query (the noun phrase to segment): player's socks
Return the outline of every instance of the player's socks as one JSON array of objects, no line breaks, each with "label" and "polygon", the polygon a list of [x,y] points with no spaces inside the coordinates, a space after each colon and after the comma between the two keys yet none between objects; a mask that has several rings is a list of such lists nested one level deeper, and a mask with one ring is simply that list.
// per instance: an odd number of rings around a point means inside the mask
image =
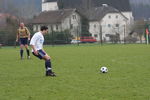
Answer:
[{"label": "player's socks", "polygon": [[20,53],[21,59],[23,59],[23,50],[21,48]]},{"label": "player's socks", "polygon": [[54,72],[52,72],[51,63],[51,62],[52,61],[49,60],[45,61],[46,72],[46,76],[50,76],[55,77],[56,76]]},{"label": "player's socks", "polygon": [[26,49],[27,54],[28,56],[28,60],[30,58],[30,54],[29,49]]},{"label": "player's socks", "polygon": [[50,60],[46,60],[45,63],[45,65],[46,71],[51,72],[52,72],[51,63],[51,61]]}]

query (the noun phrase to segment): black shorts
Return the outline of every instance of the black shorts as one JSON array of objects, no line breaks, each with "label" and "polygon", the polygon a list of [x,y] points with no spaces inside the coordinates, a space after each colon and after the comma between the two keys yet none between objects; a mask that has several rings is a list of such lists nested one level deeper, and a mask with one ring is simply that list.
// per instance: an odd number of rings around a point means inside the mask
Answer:
[{"label": "black shorts", "polygon": [[20,45],[27,45],[28,43],[28,38],[20,38]]},{"label": "black shorts", "polygon": [[35,53],[33,51],[32,54],[40,59],[44,59],[42,58],[47,54],[42,50],[38,50],[38,55],[35,55]]}]

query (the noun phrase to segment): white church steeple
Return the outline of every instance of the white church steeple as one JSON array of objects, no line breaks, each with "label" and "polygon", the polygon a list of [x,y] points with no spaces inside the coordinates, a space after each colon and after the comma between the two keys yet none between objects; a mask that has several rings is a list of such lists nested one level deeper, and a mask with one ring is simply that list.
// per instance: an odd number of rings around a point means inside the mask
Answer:
[{"label": "white church steeple", "polygon": [[55,2],[54,0],[46,2],[46,0],[42,0],[42,12],[45,11],[52,11],[60,9],[58,7],[58,5],[57,0]]},{"label": "white church steeple", "polygon": [[42,0],[42,3],[46,2],[44,1],[46,0]]}]

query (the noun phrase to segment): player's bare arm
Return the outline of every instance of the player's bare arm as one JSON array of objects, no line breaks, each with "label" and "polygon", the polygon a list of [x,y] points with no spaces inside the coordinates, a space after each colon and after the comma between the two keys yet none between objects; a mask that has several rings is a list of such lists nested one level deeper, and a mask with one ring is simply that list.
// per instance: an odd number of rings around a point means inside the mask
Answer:
[{"label": "player's bare arm", "polygon": [[16,42],[18,42],[19,34],[20,33],[17,33],[16,38]]},{"label": "player's bare arm", "polygon": [[38,51],[36,50],[34,45],[31,45],[31,49],[32,48],[34,53],[37,55],[38,55]]}]

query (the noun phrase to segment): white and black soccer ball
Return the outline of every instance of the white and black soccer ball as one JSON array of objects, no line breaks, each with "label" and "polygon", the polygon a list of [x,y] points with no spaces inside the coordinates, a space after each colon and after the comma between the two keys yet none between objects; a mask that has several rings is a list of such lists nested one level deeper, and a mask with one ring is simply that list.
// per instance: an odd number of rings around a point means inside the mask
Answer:
[{"label": "white and black soccer ball", "polygon": [[108,71],[108,68],[104,66],[100,68],[100,72],[105,73],[109,72]]}]

